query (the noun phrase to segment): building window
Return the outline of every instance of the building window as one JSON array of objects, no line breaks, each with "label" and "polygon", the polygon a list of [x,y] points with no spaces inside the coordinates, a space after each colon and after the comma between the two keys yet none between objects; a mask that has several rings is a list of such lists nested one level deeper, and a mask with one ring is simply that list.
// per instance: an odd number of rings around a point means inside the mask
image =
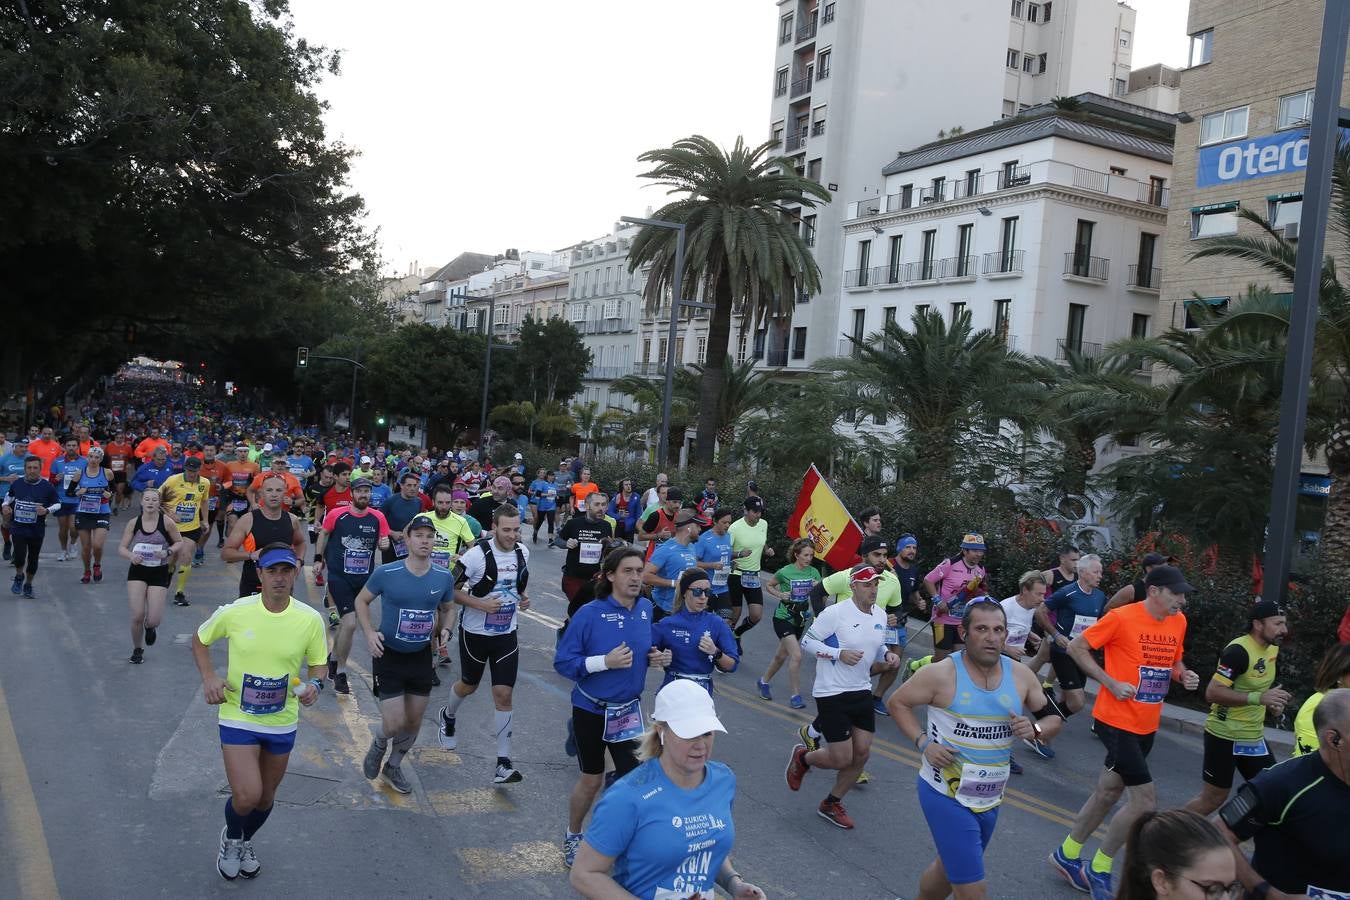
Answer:
[{"label": "building window", "polygon": [[1011,298],[995,299],[994,322],[993,335],[1003,344],[1007,344],[1010,325],[1010,314]]},{"label": "building window", "polygon": [[790,14],[782,17],[780,23],[780,44],[786,44],[791,42],[793,38],[793,16]]},{"label": "building window", "polygon": [[736,360],[737,364],[741,364],[745,362],[747,349],[747,336],[745,332],[741,331],[738,337]]},{"label": "building window", "polygon": [[707,336],[701,336],[697,338],[696,349],[696,362],[702,364],[706,362],[707,340]]},{"label": "building window", "polygon": [[1208,63],[1212,60],[1213,40],[1213,28],[1190,35],[1190,46],[1188,62],[1188,68]]},{"label": "building window", "polygon": [[772,140],[777,144],[782,145],[785,127],[783,122],[778,122],[774,124],[772,131]]},{"label": "building window", "polygon": [[901,186],[901,209],[907,209],[913,207],[913,184],[906,184]]},{"label": "building window", "polygon": [[829,77],[832,54],[830,48],[820,51],[817,57],[816,76],[817,81],[825,80]]},{"label": "building window", "polygon": [[1018,68],[1020,59],[1020,54],[1016,49],[1008,48],[1006,55],[1006,67],[1014,70]]},{"label": "building window", "polygon": [[1124,177],[1127,175],[1127,169],[1116,166],[1109,166],[1109,175]]},{"label": "building window", "polygon": [[807,246],[814,246],[816,242],[816,227],[817,215],[803,216],[802,223],[802,235]]},{"label": "building window", "polygon": [[1028,4],[1027,15],[1027,22],[1036,23],[1039,19],[1039,6],[1035,3]]},{"label": "building window", "polygon": [[1115,92],[1116,96],[1121,97],[1125,96],[1128,92],[1128,85],[1126,79],[1118,78],[1115,81]]},{"label": "building window", "polygon": [[676,338],[675,350],[675,361],[677,366],[684,364],[684,344],[685,340],[683,336],[681,336]]},{"label": "building window", "polygon": [[888,275],[888,283],[897,285],[901,280],[900,275],[902,244],[902,235],[892,235],[889,240]]},{"label": "building window", "polygon": [[859,285],[867,285],[867,280],[868,271],[870,264],[870,256],[871,240],[864,240],[859,243],[858,248],[857,267],[859,271]]},{"label": "building window", "polygon": [[1073,257],[1073,274],[1082,277],[1088,277],[1092,269],[1091,263],[1093,234],[1095,229],[1095,223],[1088,220],[1077,220]]},{"label": "building window", "polygon": [[888,326],[896,325],[897,307],[885,307],[883,310],[883,327]]},{"label": "building window", "polygon": [[945,177],[934,177],[931,186],[931,200],[934,202],[939,202],[945,199]]},{"label": "building window", "polygon": [[1211,317],[1224,314],[1228,308],[1230,297],[1212,297],[1184,301],[1184,309],[1185,313],[1184,326],[1185,330],[1197,330]]},{"label": "building window", "polygon": [[1159,288],[1155,275],[1154,266],[1158,235],[1141,231],[1137,259],[1137,273],[1133,283],[1140,287]]},{"label": "building window", "polygon": [[785,67],[777,71],[775,81],[775,96],[781,96],[787,93],[789,72],[788,68]]},{"label": "building window", "polygon": [[1002,103],[1002,118],[1008,118],[1014,116],[1016,113],[1016,103],[1012,100],[1005,99]]},{"label": "building window", "polygon": [[1017,239],[1018,217],[1010,217],[1002,219],[1000,239],[1000,261],[999,271],[1004,272],[1013,270]]},{"label": "building window", "polygon": [[1308,125],[1311,119],[1314,90],[1308,90],[1298,93],[1284,96],[1280,98],[1278,107],[1277,130],[1281,130]]},{"label": "building window", "polygon": [[1046,2],[1041,5],[1042,13],[1042,22],[1047,23],[1051,21],[1052,3],[1050,2]]},{"label": "building window", "polygon": [[791,359],[805,359],[806,355],[807,327],[793,327],[792,334],[792,338]]},{"label": "building window", "polygon": [[1132,317],[1130,337],[1134,339],[1147,339],[1149,331],[1150,315],[1135,313]]},{"label": "building window", "polygon": [[980,170],[979,168],[966,171],[964,196],[973,196],[979,193],[979,184]]},{"label": "building window", "polygon": [[967,304],[963,301],[951,302],[951,317],[950,321],[953,325],[957,322],[959,317],[966,312]]},{"label": "building window", "polygon": [[1030,54],[1025,54],[1022,59],[1022,71],[1029,74],[1032,73],[1035,66],[1036,60],[1034,56]]},{"label": "building window", "polygon": [[1023,14],[1023,8],[1024,4],[1023,0],[1011,0],[1011,16],[1014,18],[1022,18]]},{"label": "building window", "polygon": [[[1039,65],[1037,74],[1043,74],[1047,71],[1048,63],[1048,53],[1041,53],[1038,58],[1039,61]],[[1049,8],[1048,3],[1046,6],[1047,12]],[[1048,11],[1047,13],[1047,19],[1048,17]]]},{"label": "building window", "polygon": [[958,227],[958,240],[956,270],[957,277],[974,276],[973,259],[971,255],[973,240],[973,224],[963,224]]},{"label": "building window", "polygon": [[1000,175],[1000,189],[1009,187],[1013,184],[1017,176],[1018,160],[1007,161],[1002,164]]},{"label": "building window", "polygon": [[1132,35],[1130,31],[1122,30],[1119,33],[1119,44],[1121,48],[1130,48]]},{"label": "building window", "polygon": [[915,315],[917,316],[925,314],[929,311],[931,305],[927,304],[917,304],[915,308]]},{"label": "building window", "polygon": [[806,170],[806,178],[812,181],[818,182],[821,180],[822,168],[822,158],[817,158],[809,161]]},{"label": "building window", "polygon": [[1274,228],[1281,228],[1290,224],[1297,224],[1301,221],[1302,195],[1290,195],[1270,199],[1269,221]]},{"label": "building window", "polygon": [[1065,349],[1080,353],[1082,348],[1086,314],[1088,307],[1082,304],[1069,303],[1068,318],[1065,337]]},{"label": "building window", "polygon": [[823,23],[827,24],[833,22],[835,18],[836,6],[836,2],[830,2],[825,4],[823,16]]},{"label": "building window", "polygon": [[669,347],[668,337],[660,337],[658,347],[658,357],[657,362],[663,366],[667,363]]},{"label": "building window", "polygon": [[935,274],[934,270],[937,236],[937,230],[928,230],[923,232],[922,239],[922,253],[920,267],[920,280],[932,280]]},{"label": "building window", "polygon": [[1248,106],[1242,106],[1205,115],[1201,118],[1200,146],[1241,138],[1247,134],[1248,122]]},{"label": "building window", "polygon": [[1203,207],[1192,210],[1192,239],[1198,239],[1237,233],[1238,204],[1234,202]]}]

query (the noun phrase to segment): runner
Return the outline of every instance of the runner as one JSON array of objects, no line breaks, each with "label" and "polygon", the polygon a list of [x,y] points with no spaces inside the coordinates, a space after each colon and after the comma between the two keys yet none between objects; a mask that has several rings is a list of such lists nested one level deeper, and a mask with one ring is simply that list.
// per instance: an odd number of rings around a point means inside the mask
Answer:
[{"label": "runner", "polygon": [[141,508],[138,515],[126,523],[117,552],[130,562],[126,580],[133,642],[133,649],[129,662],[140,665],[143,661],[144,648],[155,644],[172,572],[171,565],[185,543],[171,519],[162,512],[161,492],[152,487],[141,494]]},{"label": "runner", "polygon": [[653,631],[653,644],[658,650],[670,650],[673,658],[665,674],[663,685],[675,679],[693,680],[711,693],[714,689],[711,676],[714,670],[724,674],[732,673],[740,662],[732,632],[724,620],[708,609],[712,588],[707,572],[701,568],[690,568],[680,574],[672,613],[655,624]]},{"label": "runner", "polygon": [[[494,511],[492,533],[466,551],[460,560],[454,602],[464,607],[459,629],[460,679],[452,686],[447,705],[439,711],[440,745],[445,749],[456,749],[455,725],[459,707],[477,689],[485,670],[490,670],[497,751],[493,784],[517,783],[524,778],[511,762],[513,695],[519,665],[518,612],[530,609],[527,587],[529,550],[519,541],[521,521],[517,507],[505,503]],[[448,629],[441,634],[446,641],[450,637]]]},{"label": "runner", "polygon": [[637,539],[647,543],[644,559],[649,562],[657,547],[674,535],[675,516],[680,512],[683,497],[679,489],[673,486],[667,486],[659,507],[644,515],[637,529]]},{"label": "runner", "polygon": [[104,449],[94,444],[89,450],[85,467],[79,473],[75,491],[79,498],[76,509],[75,524],[80,544],[80,554],[83,567],[82,584],[102,581],[102,557],[111,519],[112,479],[111,470],[103,467]]},{"label": "runner", "polygon": [[394,494],[393,488],[385,482],[386,474],[386,469],[382,465],[375,468],[371,477],[372,487],[371,508],[383,511],[385,505]]},{"label": "runner", "polygon": [[[325,631],[318,612],[290,596],[300,566],[290,545],[264,547],[258,562],[263,571],[263,592],[218,608],[193,635],[192,652],[203,682],[205,702],[219,706],[219,729],[224,765],[231,795],[226,801],[216,870],[227,880],[256,877],[261,869],[251,841],[272,813],[275,793],[285,773],[298,725],[298,705],[311,706],[317,701],[324,677]],[[213,666],[208,646],[223,638],[228,642],[228,677],[220,678]],[[310,681],[301,688],[301,668],[307,661]]]},{"label": "runner", "polygon": [[911,534],[902,534],[895,543],[895,556],[892,561],[892,568],[901,584],[902,601],[910,604],[917,613],[924,615],[927,611],[927,602],[921,589],[922,573],[917,564],[918,546],[916,538]]},{"label": "runner", "polygon": [[249,486],[256,476],[260,474],[261,470],[257,463],[249,458],[246,448],[235,448],[233,460],[226,460],[226,466],[229,471],[227,517],[227,525],[232,528],[232,520],[241,516],[252,508],[249,502]]},{"label": "runner", "polygon": [[268,472],[255,475],[246,490],[246,495],[250,508],[257,508],[263,475],[280,476],[284,481],[286,486],[282,502],[288,511],[294,511],[303,518],[305,513],[304,489],[301,483],[288,469],[285,457],[272,456]]},{"label": "runner", "polygon": [[[363,775],[372,780],[381,776],[395,790],[406,795],[412,791],[400,764],[415,743],[434,683],[432,645],[445,643],[454,592],[453,576],[446,570],[432,565],[430,558],[436,529],[428,516],[419,515],[405,526],[406,558],[377,567],[356,597],[356,616],[367,640],[372,659],[373,690],[380,704],[381,726],[363,760]],[[370,606],[378,596],[382,602],[379,630],[371,623]]]},{"label": "runner", "polygon": [[[327,667],[336,693],[349,695],[351,691],[345,667],[356,628],[355,605],[357,595],[365,585],[373,568],[374,552],[389,547],[389,527],[381,512],[369,508],[371,483],[364,478],[351,482],[351,506],[332,506],[325,516],[317,547],[320,558],[315,564],[316,572],[327,572],[327,592],[340,617]],[[277,484],[277,476],[269,474],[267,484],[271,488]]]},{"label": "runner", "polygon": [[747,611],[746,618],[733,628],[739,650],[742,646],[742,639],[745,633],[757,625],[763,615],[763,595],[761,587],[761,571],[764,559],[773,557],[775,550],[767,545],[768,527],[763,518],[764,505],[762,500],[752,497],[745,500],[743,517],[732,524],[729,529],[732,542],[734,566],[728,580],[729,596],[734,618],[738,619],[743,601]]},{"label": "runner", "polygon": [[[918,779],[918,798],[939,856],[919,877],[919,900],[939,900],[952,895],[959,900],[987,897],[984,852],[993,836],[1007,782],[1013,741],[1053,737],[1063,724],[1062,714],[1043,691],[1037,678],[1027,667],[1015,665],[1002,654],[1007,642],[1007,622],[1000,603],[971,602],[965,608],[959,636],[963,647],[948,659],[923,668],[891,696],[888,705],[898,727],[923,756]],[[913,710],[927,706],[927,729],[921,726]]]},{"label": "runner", "polygon": [[[319,550],[319,534],[323,531],[321,527],[331,509],[350,506],[352,501],[351,480],[351,465],[344,461],[330,462],[333,476],[333,483],[321,496],[314,520],[316,527],[312,542],[315,548],[313,568],[316,586],[325,586],[322,555]],[[325,593],[325,607],[330,604],[330,597]]]},{"label": "runner", "polygon": [[[319,528],[323,521],[317,517],[322,505],[322,498],[334,485],[336,481],[331,465],[325,464],[319,470],[318,475],[305,486],[305,497],[307,514],[305,518],[310,547],[316,548]],[[312,562],[317,562],[318,558],[317,549],[313,553]],[[316,581],[316,586],[322,586],[321,582]]]},{"label": "runner", "polygon": [[793,542],[789,549],[790,564],[779,570],[770,581],[765,582],[764,589],[778,601],[771,624],[779,640],[779,647],[764,673],[756,682],[762,700],[772,701],[771,682],[779,668],[786,662],[791,693],[789,704],[794,709],[806,708],[800,690],[801,638],[804,632],[806,620],[811,616],[810,595],[821,579],[819,570],[812,565],[814,558],[814,545],[810,538],[799,538]]},{"label": "runner", "polygon": [[136,468],[128,488],[134,493],[141,492],[152,487],[157,489],[163,485],[165,481],[175,473],[173,468],[168,459],[167,449],[157,446],[152,451],[148,459],[141,462]]},{"label": "runner", "polygon": [[1080,549],[1071,543],[1062,546],[1058,553],[1058,565],[1042,573],[1048,586],[1047,594],[1052,595],[1076,580],[1078,576],[1078,569],[1077,564],[1082,555]]},{"label": "runner", "polygon": [[41,476],[42,462],[40,457],[30,454],[25,460],[23,479],[12,483],[1,507],[5,521],[10,531],[13,547],[11,561],[16,571],[10,591],[31,600],[35,597],[33,584],[45,535],[46,520],[60,511],[61,500],[54,486]]},{"label": "runner", "polygon": [[1150,552],[1143,557],[1141,561],[1142,575],[1133,582],[1122,587],[1107,601],[1106,612],[1111,610],[1142,599],[1146,593],[1144,579],[1151,570],[1159,565],[1172,564],[1169,560],[1160,553]]},{"label": "runner", "polygon": [[166,460],[167,459],[170,447],[169,442],[162,437],[160,428],[155,425],[151,425],[148,436],[139,442],[135,448],[134,455],[143,464],[150,461],[157,449],[163,449]]},{"label": "runner", "polygon": [[707,521],[695,509],[682,509],[674,518],[672,538],[659,545],[644,567],[643,583],[651,588],[651,594],[656,622],[672,612],[679,577],[687,569],[696,567],[698,560],[694,544]]},{"label": "runner", "polygon": [[[1350,808],[1350,689],[1329,690],[1313,715],[1319,750],[1281,763],[1262,772],[1238,789],[1237,793],[1220,809],[1219,818],[1233,848],[1238,875],[1250,898],[1307,898],[1311,900],[1335,900],[1350,896],[1350,820],[1345,811]],[[1249,863],[1238,844],[1251,839],[1256,847]]]},{"label": "runner", "polygon": [[645,518],[645,511],[655,506],[661,501],[660,492],[660,488],[664,486],[668,486],[668,477],[666,473],[657,473],[654,486],[644,491],[641,500],[641,505],[644,511],[643,518]]},{"label": "runner", "polygon": [[604,558],[594,600],[577,610],[558,642],[553,665],[558,674],[576,683],[571,696],[573,725],[580,775],[569,797],[568,822],[562,845],[565,866],[571,867],[582,839],[582,826],[602,785],[606,748],[619,779],[637,767],[637,740],[644,731],[640,699],[648,666],[668,666],[672,657],[669,651],[658,651],[652,644],[652,603],[641,596],[643,563],[641,552],[633,548],[617,549]]},{"label": "runner", "polygon": [[[1075,889],[1091,893],[1093,900],[1107,900],[1113,896],[1112,862],[1135,820],[1156,807],[1155,790],[1147,761],[1161,717],[1162,705],[1172,680],[1180,681],[1187,690],[1196,690],[1200,678],[1181,661],[1187,621],[1182,611],[1192,588],[1174,566],[1159,566],[1146,577],[1147,594],[1142,602],[1115,609],[1070,642],[1069,655],[1080,669],[1102,685],[1092,709],[1098,735],[1106,748],[1105,766],[1094,791],[1076,817],[1072,831],[1050,856],[1051,864]],[[1089,864],[1081,859],[1082,846],[1107,816],[1123,792],[1127,802],[1111,820],[1101,844]],[[1097,664],[1091,651],[1104,650],[1105,668]]]},{"label": "runner", "polygon": [[305,538],[299,518],[285,511],[282,505],[284,482],[276,478],[269,478],[264,481],[261,505],[256,510],[248,511],[235,519],[221,553],[221,558],[227,562],[243,562],[238,590],[240,596],[249,596],[259,591],[261,583],[256,564],[259,548],[280,543],[289,543],[298,556],[303,550]]},{"label": "runner", "polygon": [[[732,562],[732,552],[731,539],[728,532],[735,515],[732,509],[717,509],[706,512],[712,527],[701,533],[694,547],[698,564],[709,576],[712,593],[708,608],[725,619],[731,618],[728,583]],[[728,627],[735,623],[727,621]]]},{"label": "runner", "polygon": [[574,510],[579,513],[584,511],[586,498],[593,493],[600,490],[599,486],[591,480],[591,470],[583,467],[577,480],[571,487],[571,493]]},{"label": "runner", "polygon": [[52,426],[43,426],[40,430],[37,437],[30,436],[29,452],[39,458],[41,462],[41,477],[46,480],[51,478],[51,465],[64,451],[63,445],[54,439],[54,432]]},{"label": "runner", "polygon": [[[879,577],[877,584],[876,605],[885,615],[885,642],[888,649],[899,656],[908,638],[903,611],[903,590],[900,580],[888,563],[890,547],[884,538],[873,535],[864,538],[859,547],[863,563],[877,570]],[[812,591],[816,609],[823,609],[822,600],[832,603],[846,602],[852,595],[851,573],[846,570],[828,575]],[[895,673],[888,670],[882,672],[873,695],[873,710],[879,715],[888,715],[883,693],[895,681]],[[811,736],[818,736],[812,727]]]},{"label": "runner", "polygon": [[934,652],[930,657],[913,660],[909,664],[909,672],[914,672],[929,662],[943,659],[956,649],[959,642],[957,625],[962,618],[965,604],[971,597],[985,595],[986,572],[981,564],[986,551],[983,535],[977,532],[968,532],[963,536],[959,553],[942,561],[925,578],[923,584],[924,591],[933,601],[930,614],[933,634]]},{"label": "runner", "polygon": [[[478,519],[468,514],[469,495],[466,491],[456,488],[451,495],[451,511],[466,523],[472,541],[477,541],[480,537],[483,529]],[[488,521],[490,525],[490,517]]]},{"label": "runner", "polygon": [[73,546],[78,540],[75,518],[79,503],[79,484],[87,462],[78,452],[78,440],[69,434],[62,439],[63,455],[51,463],[51,478],[58,488],[61,500],[61,507],[57,514],[59,550],[57,561],[61,563],[74,556]]},{"label": "runner", "polygon": [[1285,613],[1271,600],[1259,600],[1249,611],[1249,632],[1230,642],[1221,653],[1216,670],[1205,690],[1205,698],[1212,704],[1205,726],[1201,793],[1186,804],[1186,808],[1206,816],[1216,811],[1228,798],[1236,768],[1246,782],[1276,763],[1264,739],[1264,726],[1267,710],[1277,718],[1282,715],[1292,696],[1277,683],[1277,655],[1288,632]]},{"label": "runner", "polygon": [[220,505],[226,491],[226,485],[230,478],[230,472],[226,463],[218,457],[218,449],[215,443],[208,442],[203,445],[202,463],[199,474],[210,483],[210,492],[208,498],[208,516],[194,559],[194,565],[200,565],[204,560],[204,549],[214,525],[217,532],[217,549],[223,547],[226,533],[226,516]]},{"label": "runner", "polygon": [[634,481],[630,478],[625,478],[620,483],[618,489],[610,501],[608,513],[616,521],[618,528],[616,536],[626,541],[633,539],[638,518],[641,512],[639,499],[634,490]]},{"label": "runner", "polygon": [[593,492],[587,498],[584,509],[584,515],[572,517],[560,530],[552,545],[565,547],[567,551],[562,568],[561,586],[564,596],[570,599],[581,586],[593,579],[600,567],[604,542],[614,536],[612,526],[604,517],[605,505],[601,495]]},{"label": "runner", "polygon": [[[1048,660],[1051,641],[1038,637],[1035,615],[1043,607],[1048,579],[1043,571],[1031,570],[1023,573],[1019,581],[1019,593],[1001,601],[1007,624],[1007,639],[1003,652],[1008,658],[1024,663],[1040,681],[1039,671]],[[1046,760],[1055,758],[1055,752],[1047,742],[1034,738],[1024,742],[1031,751]],[[1020,775],[1024,769],[1010,753],[1011,774]]]},{"label": "runner", "polygon": [[464,518],[453,511],[453,488],[448,484],[443,482],[437,485],[433,495],[432,521],[437,530],[436,540],[432,553],[432,563],[450,570],[457,561],[464,549],[472,545],[476,540]]},{"label": "runner", "polygon": [[532,542],[538,543],[540,525],[547,521],[548,526],[548,537],[551,542],[555,531],[557,512],[557,496],[556,473],[540,468],[536,477],[529,487],[536,511],[533,521],[533,531]]},{"label": "runner", "polygon": [[[1075,563],[1077,579],[1060,588],[1048,597],[1038,614],[1043,629],[1052,636],[1051,663],[1060,687],[1060,705],[1071,714],[1079,712],[1086,703],[1085,685],[1087,677],[1070,656],[1068,650],[1070,643],[1098,621],[1104,613],[1106,595],[1099,587],[1102,577],[1101,559],[1093,553],[1077,558]],[[1053,625],[1048,617],[1049,613],[1054,615]]]},{"label": "runner", "polygon": [[797,792],[812,766],[837,771],[831,791],[817,808],[818,815],[842,829],[855,828],[841,801],[855,784],[869,755],[875,729],[875,712],[872,701],[870,675],[899,666],[899,657],[885,648],[885,613],[875,605],[881,571],[863,563],[850,570],[851,599],[823,609],[801,640],[803,650],[830,664],[817,664],[813,692],[817,705],[817,721],[829,747],[810,750],[801,743],[793,748],[785,774],[789,788]]},{"label": "runner", "polygon": [[1135,824],[1126,843],[1124,868],[1117,900],[1180,900],[1184,898],[1210,898],[1232,900],[1246,896],[1241,884],[1235,881],[1236,866],[1230,846],[1215,824],[1196,814],[1185,810],[1167,810],[1145,814]]},{"label": "runner", "polygon": [[[29,439],[20,435],[12,444],[9,452],[0,457],[0,504],[2,504],[10,489],[11,485],[24,477],[24,462],[28,455]],[[0,532],[3,536],[3,561],[10,561],[12,556],[12,542],[10,530],[7,523],[0,525]]]},{"label": "runner", "polygon": [[399,480],[399,492],[391,497],[381,509],[390,527],[390,548],[383,553],[383,560],[386,565],[408,556],[408,550],[406,544],[406,528],[416,517],[427,511],[423,506],[422,497],[418,490],[416,474],[406,473]]},{"label": "runner", "polygon": [[184,471],[167,479],[160,489],[162,506],[170,512],[184,540],[179,551],[177,581],[174,599],[175,606],[185,607],[190,605],[185,595],[185,589],[192,567],[193,558],[205,531],[211,485],[200,473],[202,462],[195,457],[186,457],[184,461]]},{"label": "runner", "polygon": [[128,489],[128,472],[134,470],[135,462],[130,432],[121,431],[105,446],[105,458],[113,474],[115,499],[113,515],[130,508],[130,493]]},{"label": "runner", "polygon": [[1342,643],[1333,646],[1327,650],[1316,671],[1313,684],[1315,691],[1301,706],[1294,723],[1295,741],[1293,755],[1297,756],[1315,752],[1319,747],[1319,741],[1313,723],[1313,718],[1316,708],[1328,692],[1340,688],[1350,688],[1350,644]]}]

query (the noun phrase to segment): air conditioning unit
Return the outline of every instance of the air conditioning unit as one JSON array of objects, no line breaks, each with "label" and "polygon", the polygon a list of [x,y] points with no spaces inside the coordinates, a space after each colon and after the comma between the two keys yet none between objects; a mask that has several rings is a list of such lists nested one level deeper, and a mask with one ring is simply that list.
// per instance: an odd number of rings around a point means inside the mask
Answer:
[{"label": "air conditioning unit", "polygon": [[1292,222],[1284,225],[1282,231],[1285,239],[1291,241],[1297,241],[1299,238],[1299,233],[1300,223],[1296,222]]}]

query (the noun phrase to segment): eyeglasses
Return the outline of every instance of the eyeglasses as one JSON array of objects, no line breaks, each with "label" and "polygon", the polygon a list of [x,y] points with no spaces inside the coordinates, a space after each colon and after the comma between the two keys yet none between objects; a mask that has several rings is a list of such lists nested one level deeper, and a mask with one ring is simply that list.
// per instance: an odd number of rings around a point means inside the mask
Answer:
[{"label": "eyeglasses", "polygon": [[1190,878],[1185,879],[1200,888],[1207,900],[1235,900],[1244,896],[1245,889],[1240,881],[1224,884],[1212,882],[1200,882]]},{"label": "eyeglasses", "polygon": [[688,588],[686,592],[692,596],[701,598],[706,597],[712,594],[711,588]]}]

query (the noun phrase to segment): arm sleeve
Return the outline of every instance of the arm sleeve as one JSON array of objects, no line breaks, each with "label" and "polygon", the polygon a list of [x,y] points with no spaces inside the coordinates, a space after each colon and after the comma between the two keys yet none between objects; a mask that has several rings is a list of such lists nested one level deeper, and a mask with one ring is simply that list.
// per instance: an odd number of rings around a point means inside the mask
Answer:
[{"label": "arm sleeve", "polygon": [[1235,680],[1247,671],[1250,664],[1250,659],[1247,650],[1240,644],[1229,644],[1221,654],[1213,678],[1216,682],[1225,687],[1231,688]]},{"label": "arm sleeve", "polygon": [[377,566],[368,578],[364,585],[365,590],[369,592],[373,597],[380,597],[382,594],[382,585],[384,578],[383,574],[384,570],[384,566]]},{"label": "arm sleeve", "polygon": [[585,840],[594,850],[607,857],[617,857],[623,854],[633,840],[639,821],[638,812],[627,792],[610,790],[605,792],[596,806],[590,823],[585,832]]},{"label": "arm sleeve", "polygon": [[715,642],[722,652],[736,661],[736,666],[730,671],[734,672],[739,665],[740,659],[740,654],[736,644],[734,634],[728,624],[719,616],[716,626],[712,629]]},{"label": "arm sleeve", "polygon": [[817,657],[835,660],[839,658],[840,648],[828,646],[825,642],[835,634],[834,615],[833,610],[841,608],[835,605],[827,608],[817,616],[801,639],[801,646],[802,650]]},{"label": "arm sleeve", "polygon": [[1046,608],[1053,611],[1057,611],[1065,606],[1066,593],[1071,585],[1060,588],[1047,598],[1044,604]]}]

